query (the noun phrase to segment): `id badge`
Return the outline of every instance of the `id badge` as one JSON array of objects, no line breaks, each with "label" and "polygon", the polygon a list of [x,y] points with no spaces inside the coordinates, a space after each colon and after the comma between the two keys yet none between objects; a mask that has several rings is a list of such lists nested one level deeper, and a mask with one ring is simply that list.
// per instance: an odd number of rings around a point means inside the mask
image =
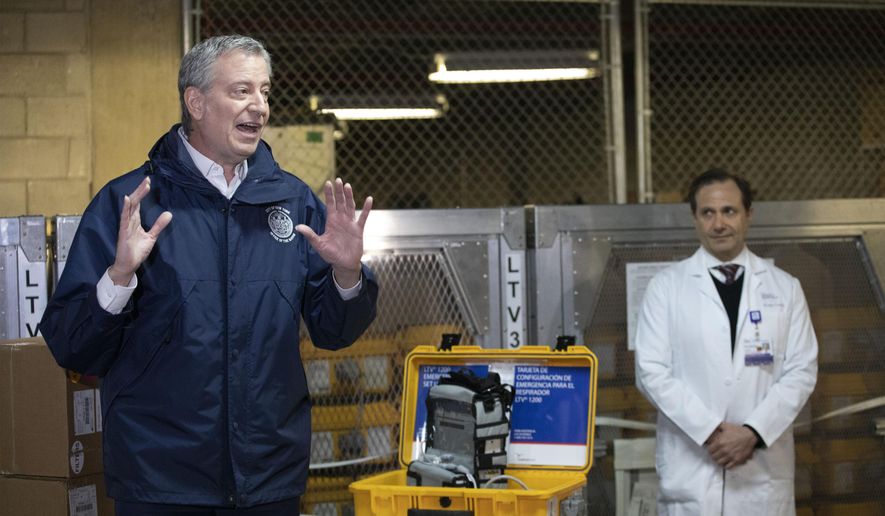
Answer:
[{"label": "id badge", "polygon": [[753,366],[768,365],[773,363],[773,355],[770,340],[766,339],[747,339],[744,341],[745,363],[746,366]]}]

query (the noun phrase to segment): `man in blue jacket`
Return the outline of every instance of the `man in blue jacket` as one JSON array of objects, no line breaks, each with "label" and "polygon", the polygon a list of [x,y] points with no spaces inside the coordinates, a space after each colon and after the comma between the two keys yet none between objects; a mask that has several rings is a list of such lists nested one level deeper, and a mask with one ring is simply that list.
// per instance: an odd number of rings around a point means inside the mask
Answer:
[{"label": "man in blue jacket", "polygon": [[340,180],[325,185],[325,207],[302,181],[279,168],[261,134],[268,122],[271,63],[263,44],[244,36],[224,36],[202,41],[183,58],[178,79],[183,121],[158,140],[143,166],[110,182],[97,194],[83,215],[63,275],[39,326],[57,361],[65,368],[101,376],[105,472],[108,494],[116,500],[117,514],[133,515],[162,514],[298,514],[298,502],[305,489],[311,436],[309,395],[299,353],[299,319],[303,318],[315,345],[332,350],[352,344],[374,319],[378,288],[370,271],[359,262],[363,253],[363,229],[373,201],[369,196],[357,218],[352,188]]}]

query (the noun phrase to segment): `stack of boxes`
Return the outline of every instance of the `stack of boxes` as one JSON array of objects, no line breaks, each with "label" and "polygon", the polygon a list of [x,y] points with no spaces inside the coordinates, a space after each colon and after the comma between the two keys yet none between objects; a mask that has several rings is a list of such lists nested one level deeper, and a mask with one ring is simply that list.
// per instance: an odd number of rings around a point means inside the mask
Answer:
[{"label": "stack of boxes", "polygon": [[48,250],[45,218],[41,216],[0,218],[0,515],[99,516],[114,514],[112,503],[105,495],[102,474],[101,430],[102,424],[97,380],[88,381],[67,373],[57,365],[41,337],[37,336],[37,327],[48,299]]},{"label": "stack of boxes", "polygon": [[95,383],[66,372],[56,364],[42,338],[0,341],[0,459],[0,514],[18,515],[77,516],[110,516],[114,513],[112,503],[105,495],[103,478],[101,419],[99,391]]},{"label": "stack of boxes", "polygon": [[78,377],[71,378],[56,363],[41,337],[37,336],[37,328],[48,298],[48,292],[46,220],[43,216],[0,217],[0,515],[97,516],[113,514],[113,507],[105,495],[101,451],[101,417],[97,381],[88,382]]},{"label": "stack of boxes", "polygon": [[347,465],[352,463],[371,470],[384,467],[395,459],[399,413],[389,393],[396,388],[397,367],[401,362],[400,350],[394,346],[389,338],[362,338],[350,347],[335,352],[317,348],[306,338],[302,339],[301,350],[308,387],[314,403],[312,411],[312,438],[310,462],[315,469],[310,474],[308,489],[302,501],[302,509],[312,514],[323,515],[353,514],[352,497],[346,487],[354,480],[354,468]]}]

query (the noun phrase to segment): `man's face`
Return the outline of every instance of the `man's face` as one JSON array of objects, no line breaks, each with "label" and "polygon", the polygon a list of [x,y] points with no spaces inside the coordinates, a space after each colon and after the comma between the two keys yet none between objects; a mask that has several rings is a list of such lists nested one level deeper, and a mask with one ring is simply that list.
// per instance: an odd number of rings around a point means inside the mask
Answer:
[{"label": "man's face", "polygon": [[203,92],[195,87],[188,87],[184,96],[193,121],[189,142],[200,152],[222,166],[233,166],[243,161],[254,153],[269,116],[268,96],[270,88],[269,70],[266,61],[260,56],[238,51],[231,51],[219,57],[213,66],[214,77],[208,91]]},{"label": "man's face", "polygon": [[752,210],[745,210],[742,200],[742,194],[736,183],[731,180],[716,182],[701,187],[696,194],[696,210],[694,216],[696,230],[702,246],[711,254],[718,259],[724,262],[730,261],[740,253],[745,245],[745,238],[752,216]]}]

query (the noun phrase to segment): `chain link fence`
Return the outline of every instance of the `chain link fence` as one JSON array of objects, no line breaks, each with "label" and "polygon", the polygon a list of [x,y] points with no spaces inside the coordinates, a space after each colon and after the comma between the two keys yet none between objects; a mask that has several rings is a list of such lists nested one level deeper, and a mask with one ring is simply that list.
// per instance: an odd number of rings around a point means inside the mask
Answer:
[{"label": "chain link fence", "polygon": [[[377,208],[456,208],[609,203],[615,200],[614,156],[612,129],[616,124],[608,42],[611,3],[561,1],[256,0],[202,0],[196,39],[237,32],[263,40],[274,58],[271,126],[266,134],[280,163],[315,187],[336,174],[351,182],[359,196],[373,194]],[[648,149],[649,160],[636,156],[636,199],[681,200],[690,177],[717,164],[748,177],[763,200],[880,196],[885,159],[885,5],[871,2],[854,7],[668,4],[636,0],[640,42],[632,52],[649,74],[638,73],[636,103],[629,93],[623,99],[628,113],[654,113],[637,127],[637,147]],[[383,289],[377,320],[356,346],[332,354],[313,348],[305,337],[302,353],[315,406],[311,475],[303,510],[318,515],[352,515],[354,505],[346,487],[352,480],[396,468],[403,357],[416,344],[434,344],[444,332],[466,333],[468,325],[438,249],[425,251],[403,250],[368,257]],[[816,267],[803,262],[787,269],[804,279],[810,303],[832,316],[833,327],[817,334],[833,356],[821,357],[825,383],[810,405],[816,415],[878,389],[881,372],[870,365],[882,362],[880,340],[885,324],[872,299],[841,299],[838,288],[823,293]],[[882,460],[861,460],[864,453],[881,453],[881,444],[855,438],[869,419],[838,428],[817,425],[798,445],[797,493],[802,511],[820,502],[809,490],[836,501],[882,504],[870,491],[882,474]],[[589,80],[512,84],[439,85],[427,81],[435,53],[451,51],[537,51],[600,49],[602,75]],[[586,343],[615,342],[610,352],[618,364],[612,377],[601,379],[598,411],[649,420],[654,412],[633,387],[632,357],[617,338],[624,330],[623,278],[610,278],[598,310],[585,333]],[[313,113],[308,99],[314,95],[408,98],[443,95],[449,108],[440,119],[339,122]],[[838,276],[859,260],[852,243],[805,244],[790,248],[759,242],[762,254],[783,251],[778,264],[808,255],[827,256],[825,269]],[[659,250],[625,249],[623,259],[637,262],[656,257]],[[865,481],[858,490],[843,483],[848,474]]]},{"label": "chain link fence", "polygon": [[710,2],[706,5],[637,1],[646,21],[647,47],[637,56],[647,68],[645,89],[650,109],[650,170],[646,170],[648,198],[653,190],[657,201],[680,201],[691,177],[713,166],[723,166],[748,178],[756,189],[760,200],[875,197],[883,194],[882,181],[885,167],[885,3],[867,2],[859,5],[823,6],[818,2],[789,5],[730,5]]},{"label": "chain link fence", "polygon": [[[299,1],[267,0],[252,1],[202,0],[199,38],[237,32],[263,40],[274,59],[271,126],[327,127],[333,122],[313,114],[308,101],[311,95],[355,96],[391,99],[443,95],[449,108],[441,118],[426,120],[354,121],[334,123],[337,139],[323,138],[323,156],[334,154],[333,170],[321,169],[310,183],[315,186],[334,173],[353,183],[356,192],[374,195],[377,208],[440,208],[612,202],[612,183],[610,178],[604,77],[585,80],[503,84],[435,84],[427,80],[436,52],[601,50],[601,6],[593,2],[532,2],[371,0]],[[286,138],[271,142],[278,159],[300,177],[317,162],[303,163],[304,142]]]}]

